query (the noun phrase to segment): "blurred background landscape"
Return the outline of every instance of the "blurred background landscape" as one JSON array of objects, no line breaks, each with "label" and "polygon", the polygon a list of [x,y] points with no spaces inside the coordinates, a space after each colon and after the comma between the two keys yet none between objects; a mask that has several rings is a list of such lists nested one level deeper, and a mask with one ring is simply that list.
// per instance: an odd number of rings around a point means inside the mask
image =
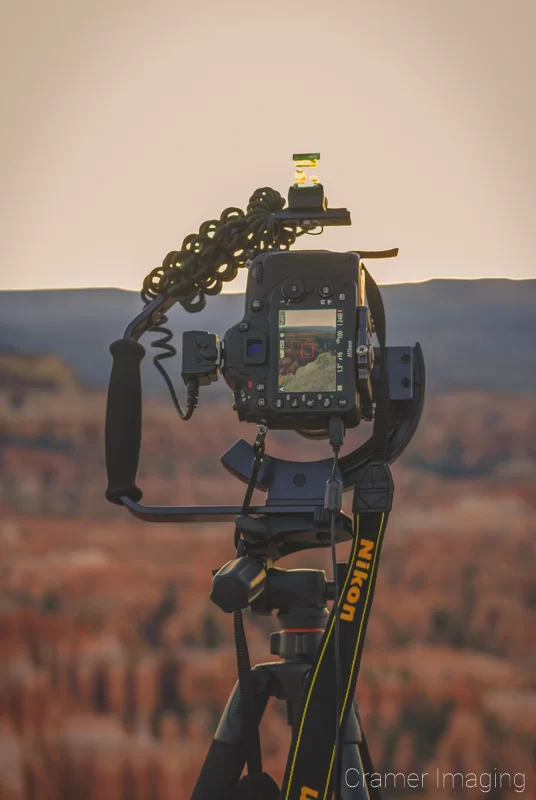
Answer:
[{"label": "blurred background landscape", "polygon": [[[146,274],[188,234],[232,204],[244,208],[255,187],[274,186],[284,195],[293,178],[291,155],[311,149],[322,154],[318,172],[332,207],[347,207],[354,226],[326,230],[321,239],[301,238],[302,247],[346,250],[400,247],[400,256],[370,264],[385,299],[389,344],[421,343],[427,366],[427,400],[419,432],[393,469],[396,489],[358,686],[358,698],[376,769],[402,772],[525,773],[525,798],[536,798],[536,284],[534,271],[536,4],[527,0],[333,0],[226,1],[208,0],[19,0],[0,8],[0,800],[181,800],[188,797],[237,672],[231,619],[210,604],[211,571],[233,557],[233,525],[145,525],[104,500],[104,413],[111,358],[108,348],[142,306],[137,292]],[[146,336],[144,430],[139,476],[146,503],[240,503],[244,487],[222,470],[218,457],[238,439],[252,440],[255,430],[237,423],[224,381],[202,390],[199,409],[189,425],[178,420],[154,367]],[[203,315],[171,314],[178,345],[184,328],[205,328],[220,335],[242,316],[243,294],[210,297]],[[280,781],[290,738],[281,704],[272,701],[261,728],[266,766]],[[384,800],[511,800],[515,790],[438,790],[431,779],[422,793],[384,792]],[[306,460],[326,456],[327,444],[273,434],[267,452]],[[277,622],[246,618],[252,660],[269,660],[268,634]],[[329,554],[315,552],[281,564],[329,568]],[[167,364],[180,391],[180,358]],[[359,430],[347,437],[350,448],[365,434]],[[231,286],[243,292],[243,274]]]},{"label": "blurred background landscape", "polygon": [[[5,800],[164,800],[188,797],[237,672],[231,620],[208,601],[212,571],[233,557],[233,525],[148,525],[106,502],[103,439],[105,395],[111,362],[108,348],[142,306],[137,293],[110,289],[0,292],[0,799]],[[527,797],[533,796],[536,743],[536,347],[536,280],[440,280],[382,287],[388,322],[388,344],[422,343],[427,367],[427,400],[420,430],[394,469],[396,489],[358,686],[358,700],[377,771],[525,772]],[[252,439],[254,429],[237,423],[224,380],[201,391],[200,406],[192,422],[181,423],[164,393],[147,346],[143,440],[139,479],[145,502],[167,504],[240,503],[244,488],[221,468],[218,457],[238,438]],[[172,314],[178,345],[182,329],[207,328],[220,335],[242,316],[244,296],[229,294],[210,299],[204,315]],[[265,767],[280,781],[290,740],[283,705],[272,700],[262,724]],[[272,435],[267,451],[303,460],[326,456],[327,444]],[[276,620],[246,618],[252,661],[270,660],[268,635]],[[314,552],[287,559],[280,565],[329,568],[329,553]],[[385,792],[386,798],[451,798],[430,784],[423,793]],[[168,363],[176,385],[180,385],[180,357]],[[514,791],[493,790],[486,796],[504,800]],[[481,789],[463,789],[463,798],[482,797]]]}]

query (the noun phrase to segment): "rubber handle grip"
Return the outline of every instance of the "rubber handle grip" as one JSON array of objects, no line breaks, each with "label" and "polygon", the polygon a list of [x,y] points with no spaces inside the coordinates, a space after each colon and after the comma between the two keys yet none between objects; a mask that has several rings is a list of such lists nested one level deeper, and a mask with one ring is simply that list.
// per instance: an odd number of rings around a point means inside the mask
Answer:
[{"label": "rubber handle grip", "polygon": [[146,351],[142,345],[132,339],[122,339],[114,342],[110,347],[113,363],[108,390],[106,413],[105,436],[105,451],[108,482],[106,497],[110,502],[121,505],[121,497],[125,496],[136,502],[142,498],[142,491],[135,485],[140,451],[142,426],[142,394],[140,366]]}]

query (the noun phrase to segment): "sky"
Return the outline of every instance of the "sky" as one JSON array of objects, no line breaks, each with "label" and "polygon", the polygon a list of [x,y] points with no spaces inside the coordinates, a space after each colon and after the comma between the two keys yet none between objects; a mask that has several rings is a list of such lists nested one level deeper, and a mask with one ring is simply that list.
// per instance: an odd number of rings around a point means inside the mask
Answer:
[{"label": "sky", "polygon": [[[256,187],[270,185],[285,195],[293,178],[292,153],[320,151],[319,173],[331,206],[351,209],[353,227],[328,229],[320,238],[302,237],[299,247],[338,250],[400,248],[399,258],[369,264],[378,283],[419,281],[435,277],[535,277],[533,246],[536,173],[536,49],[533,44],[536,14],[533,0],[312,0],[225,0],[0,0],[0,288],[111,286],[139,289],[145,275],[204,221],[218,216],[226,206],[244,207]],[[243,288],[238,278],[229,288]]]}]

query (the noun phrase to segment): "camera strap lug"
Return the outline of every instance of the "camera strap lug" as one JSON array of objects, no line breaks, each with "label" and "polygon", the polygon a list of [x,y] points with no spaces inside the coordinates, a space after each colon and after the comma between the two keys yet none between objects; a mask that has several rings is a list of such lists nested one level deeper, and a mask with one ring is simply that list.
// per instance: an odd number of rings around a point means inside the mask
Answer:
[{"label": "camera strap lug", "polygon": [[394,484],[389,464],[384,461],[376,461],[366,465],[358,476],[354,491],[352,510],[354,514],[374,513],[382,513],[391,511],[394,494]]}]

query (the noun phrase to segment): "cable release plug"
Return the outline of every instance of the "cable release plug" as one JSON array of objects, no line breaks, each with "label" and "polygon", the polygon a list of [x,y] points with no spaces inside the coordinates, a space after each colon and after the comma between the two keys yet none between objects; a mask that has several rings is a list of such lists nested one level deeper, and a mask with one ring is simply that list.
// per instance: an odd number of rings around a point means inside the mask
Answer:
[{"label": "cable release plug", "polygon": [[340,512],[342,508],[343,486],[340,476],[336,475],[330,478],[326,483],[324,502],[324,508],[331,512]]},{"label": "cable release plug", "polygon": [[344,442],[345,428],[343,419],[339,417],[332,417],[329,421],[329,428],[328,432],[330,444],[335,453],[338,453]]},{"label": "cable release plug", "polygon": [[342,508],[343,487],[343,483],[338,464],[338,456],[344,440],[345,428],[343,420],[337,416],[329,420],[329,441],[334,453],[333,467],[331,476],[326,483],[325,489],[324,508],[331,512],[340,512]]}]

